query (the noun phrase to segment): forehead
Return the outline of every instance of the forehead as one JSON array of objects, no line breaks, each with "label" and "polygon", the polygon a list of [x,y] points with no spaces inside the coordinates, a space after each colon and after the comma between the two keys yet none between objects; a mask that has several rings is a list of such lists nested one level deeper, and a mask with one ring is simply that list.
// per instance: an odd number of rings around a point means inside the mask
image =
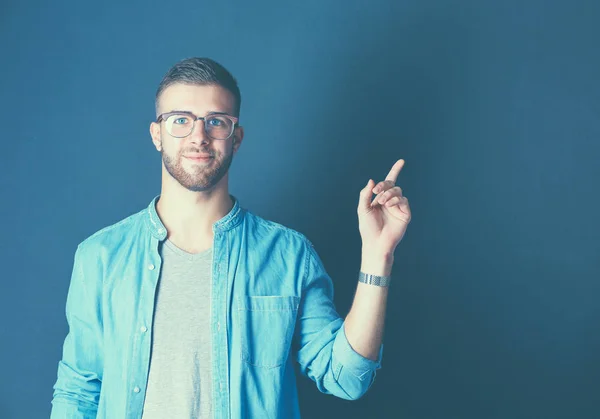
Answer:
[{"label": "forehead", "polygon": [[203,115],[210,111],[223,112],[233,115],[235,107],[235,100],[232,94],[226,89],[216,85],[192,85],[180,83],[176,83],[169,86],[164,90],[159,98],[158,109],[159,113],[169,112],[175,110],[185,110],[190,111],[198,115]]}]

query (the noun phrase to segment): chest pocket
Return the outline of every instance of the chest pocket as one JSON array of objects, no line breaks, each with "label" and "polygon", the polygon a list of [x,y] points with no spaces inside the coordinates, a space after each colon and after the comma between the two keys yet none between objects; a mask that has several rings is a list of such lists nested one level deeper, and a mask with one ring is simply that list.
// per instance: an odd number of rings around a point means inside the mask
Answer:
[{"label": "chest pocket", "polygon": [[291,345],[300,298],[295,296],[240,296],[238,300],[238,318],[241,329],[242,349],[242,360],[248,364],[259,367],[270,368],[279,367],[286,362]]}]

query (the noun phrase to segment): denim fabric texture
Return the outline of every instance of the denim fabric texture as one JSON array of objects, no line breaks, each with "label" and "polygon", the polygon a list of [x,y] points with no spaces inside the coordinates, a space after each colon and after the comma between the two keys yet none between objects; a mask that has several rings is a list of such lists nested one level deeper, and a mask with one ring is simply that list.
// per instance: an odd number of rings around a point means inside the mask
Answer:
[{"label": "denim fabric texture", "polygon": [[[231,196],[235,204],[228,214],[213,225],[214,236],[212,270],[211,323],[213,368],[213,406],[215,419],[236,418],[299,418],[300,414],[293,362],[299,362],[300,371],[314,381],[319,391],[345,399],[357,399],[367,391],[381,365],[382,343],[377,361],[367,359],[353,350],[345,335],[343,318],[337,313],[333,303],[333,284],[311,242],[301,233],[264,219],[242,208],[236,198]],[[155,292],[161,269],[159,246],[168,234],[155,210],[160,195],[152,200],[147,208],[97,232],[79,244],[76,251],[66,306],[69,331],[65,339],[52,401],[51,419],[97,418],[120,419],[141,418],[151,356],[151,342]]]}]

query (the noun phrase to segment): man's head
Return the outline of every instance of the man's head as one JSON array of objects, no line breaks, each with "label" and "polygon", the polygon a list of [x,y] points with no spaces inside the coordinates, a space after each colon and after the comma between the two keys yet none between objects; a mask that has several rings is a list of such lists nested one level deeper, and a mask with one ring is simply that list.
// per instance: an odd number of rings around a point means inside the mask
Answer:
[{"label": "man's head", "polygon": [[[180,184],[187,189],[193,191],[205,191],[211,189],[224,179],[230,166],[234,154],[238,149],[243,138],[243,128],[236,122],[240,112],[241,96],[235,79],[224,67],[209,58],[189,58],[174,65],[163,78],[157,90],[155,102],[157,121],[151,124],[150,131],[155,146],[162,156],[164,170]],[[192,156],[208,156],[208,160],[191,160]],[[189,130],[181,128],[185,124],[189,124],[191,134],[186,134]],[[222,135],[224,125],[230,125],[230,129]],[[206,123],[203,119],[193,121],[194,117],[204,118],[210,116]],[[173,115],[174,111],[182,114]]]}]

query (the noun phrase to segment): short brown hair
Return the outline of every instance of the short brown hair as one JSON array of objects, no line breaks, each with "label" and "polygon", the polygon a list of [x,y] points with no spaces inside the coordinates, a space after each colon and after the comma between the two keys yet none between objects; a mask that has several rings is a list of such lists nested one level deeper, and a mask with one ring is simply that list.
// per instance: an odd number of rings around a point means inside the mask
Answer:
[{"label": "short brown hair", "polygon": [[241,105],[241,94],[236,80],[228,70],[220,64],[210,58],[192,57],[180,61],[170,68],[161,81],[156,92],[155,101],[155,106],[158,112],[158,104],[159,98],[163,91],[169,86],[176,83],[181,83],[195,85],[217,85],[226,89],[232,93],[236,101],[235,116],[239,116]]}]

